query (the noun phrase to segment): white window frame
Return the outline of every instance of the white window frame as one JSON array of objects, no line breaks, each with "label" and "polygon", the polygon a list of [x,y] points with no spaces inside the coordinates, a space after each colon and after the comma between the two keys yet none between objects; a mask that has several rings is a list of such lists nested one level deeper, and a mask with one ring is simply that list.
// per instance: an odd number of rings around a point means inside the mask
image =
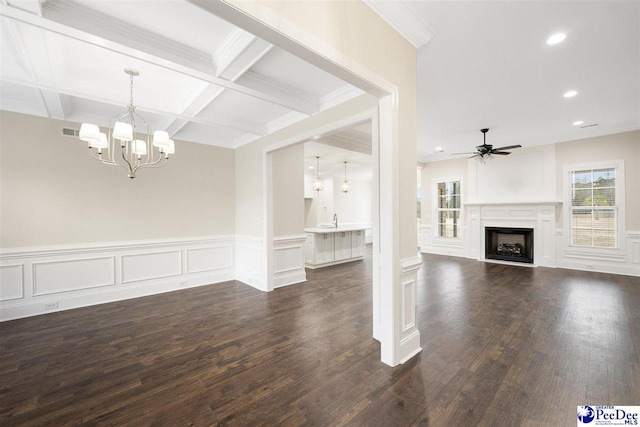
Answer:
[{"label": "white window frame", "polygon": [[[585,163],[564,165],[563,170],[563,202],[564,208],[563,229],[565,237],[565,244],[572,252],[595,253],[624,253],[625,219],[625,177],[624,160],[619,160]],[[615,203],[617,224],[616,237],[616,248],[611,248],[579,246],[572,244],[572,172],[583,170],[596,170],[599,169],[616,169],[615,195],[616,205]]]},{"label": "white window frame", "polygon": [[[433,239],[451,242],[459,241],[463,238],[464,220],[464,183],[461,176],[455,176],[453,177],[445,177],[432,179],[432,184],[431,186],[433,194],[432,199],[433,206],[432,210],[433,214],[432,225],[433,234]],[[438,184],[444,182],[456,182],[460,182],[460,219],[459,232],[457,237],[448,237],[439,235],[438,212],[439,210]]]}]

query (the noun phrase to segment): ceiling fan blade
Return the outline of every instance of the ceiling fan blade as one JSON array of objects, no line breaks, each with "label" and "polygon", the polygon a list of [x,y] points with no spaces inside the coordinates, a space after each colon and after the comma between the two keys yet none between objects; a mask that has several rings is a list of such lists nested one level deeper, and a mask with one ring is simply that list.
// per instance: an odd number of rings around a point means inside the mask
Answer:
[{"label": "ceiling fan blade", "polygon": [[511,154],[510,152],[502,151],[493,151],[489,154],[494,155],[507,155]]},{"label": "ceiling fan blade", "polygon": [[476,154],[474,155],[468,158],[470,159],[474,158],[480,155],[481,154]]},{"label": "ceiling fan blade", "polygon": [[493,149],[498,151],[503,150],[513,149],[517,148],[521,148],[523,146],[519,145],[514,145],[510,146],[500,147]]}]

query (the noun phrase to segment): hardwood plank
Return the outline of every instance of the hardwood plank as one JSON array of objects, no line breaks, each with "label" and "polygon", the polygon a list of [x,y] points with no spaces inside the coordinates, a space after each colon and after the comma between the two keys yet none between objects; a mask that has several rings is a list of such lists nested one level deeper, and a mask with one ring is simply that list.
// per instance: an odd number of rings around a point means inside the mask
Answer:
[{"label": "hardwood plank", "polygon": [[584,404],[634,405],[640,402],[640,278],[597,273],[483,263],[463,258],[423,255],[424,265],[419,273],[418,316],[423,352],[404,365],[392,369],[380,363],[380,345],[370,337],[372,312],[370,247],[366,260],[307,272],[308,282],[265,294],[236,281],[0,323],[0,425],[227,425],[365,425],[484,426],[575,425],[575,407]]}]

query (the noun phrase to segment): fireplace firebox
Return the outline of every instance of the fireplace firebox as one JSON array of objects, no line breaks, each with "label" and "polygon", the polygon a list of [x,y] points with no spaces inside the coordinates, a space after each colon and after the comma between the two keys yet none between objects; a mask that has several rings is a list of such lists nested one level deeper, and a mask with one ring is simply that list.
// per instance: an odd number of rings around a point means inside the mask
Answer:
[{"label": "fireplace firebox", "polygon": [[527,263],[534,263],[533,240],[533,229],[523,228],[509,228],[485,227],[485,258],[498,260]]}]

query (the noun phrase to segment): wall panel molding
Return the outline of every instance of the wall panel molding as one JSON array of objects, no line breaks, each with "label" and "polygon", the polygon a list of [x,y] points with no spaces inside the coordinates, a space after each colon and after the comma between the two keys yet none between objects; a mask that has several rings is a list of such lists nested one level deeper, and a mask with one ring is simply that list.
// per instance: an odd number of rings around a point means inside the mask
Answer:
[{"label": "wall panel molding", "polygon": [[24,264],[20,263],[21,264],[14,264],[0,265],[0,301],[9,301],[24,298]]},{"label": "wall panel molding", "polygon": [[305,233],[300,235],[275,237],[273,238],[273,260],[274,265],[273,274],[273,280],[274,288],[290,285],[306,281],[304,245],[307,237]]},{"label": "wall panel molding", "polygon": [[109,243],[11,249],[1,250],[0,259],[0,321],[99,304],[232,280],[236,278],[234,254],[235,250],[235,236],[217,236]]}]

